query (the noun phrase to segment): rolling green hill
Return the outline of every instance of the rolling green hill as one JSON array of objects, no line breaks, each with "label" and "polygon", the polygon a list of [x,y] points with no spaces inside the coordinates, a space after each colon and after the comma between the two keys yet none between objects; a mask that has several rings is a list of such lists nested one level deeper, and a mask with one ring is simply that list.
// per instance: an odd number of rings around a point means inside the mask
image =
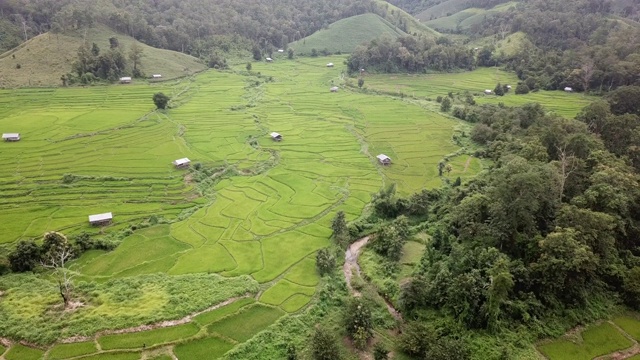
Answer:
[{"label": "rolling green hill", "polygon": [[[86,33],[76,32],[61,34],[46,33],[35,37],[16,48],[0,55],[0,87],[41,86],[53,86],[61,84],[60,77],[71,71],[71,64],[75,61],[77,52],[83,41],[84,36],[89,43],[95,43],[103,50],[109,49],[109,38],[114,36],[118,38],[120,45],[125,47],[125,54],[136,39],[116,33],[104,27],[89,29]],[[144,49],[141,68],[145,75],[161,74],[164,79],[176,78],[203,70],[207,67],[199,60],[188,55],[173,51],[154,48],[141,43],[138,44]]]},{"label": "rolling green hill", "polygon": [[[469,0],[449,0],[431,7],[417,14],[416,16],[420,21],[425,22],[443,17],[447,17],[454,16],[458,13],[471,8]],[[472,11],[468,17],[475,15]],[[464,20],[464,15],[461,15],[462,19]],[[497,5],[496,8],[501,6],[502,5]],[[508,1],[503,1],[506,3]]]},{"label": "rolling green hill", "polygon": [[426,25],[436,29],[453,31],[458,29],[463,30],[468,29],[472,26],[480,23],[487,17],[497,13],[505,11],[516,5],[516,2],[510,2],[498,5],[491,9],[470,8],[454,13],[450,16],[440,17],[433,20],[424,20]]},{"label": "rolling green hill", "polygon": [[332,24],[326,29],[321,30],[305,38],[289,44],[289,47],[293,49],[297,54],[306,55],[310,54],[313,48],[319,51],[326,49],[330,52],[334,53],[339,52],[346,53],[350,53],[359,45],[384,35],[395,38],[406,34],[378,15],[369,13],[352,17],[338,21]]}]

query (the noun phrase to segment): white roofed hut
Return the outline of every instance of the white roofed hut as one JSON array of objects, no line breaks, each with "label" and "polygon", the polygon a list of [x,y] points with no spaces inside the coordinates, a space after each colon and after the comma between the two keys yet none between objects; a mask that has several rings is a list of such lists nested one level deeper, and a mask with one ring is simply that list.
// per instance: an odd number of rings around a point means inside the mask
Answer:
[{"label": "white roofed hut", "polygon": [[282,135],[276,132],[272,132],[270,135],[273,141],[278,141],[278,142],[282,140]]},{"label": "white roofed hut", "polygon": [[154,79],[158,79],[162,78],[162,75],[160,74],[153,74],[152,77]]},{"label": "white roofed hut", "polygon": [[284,49],[278,49],[279,54],[280,53],[284,53]]},{"label": "white roofed hut", "polygon": [[566,92],[573,92],[573,89],[570,87],[565,87],[564,90]]},{"label": "white roofed hut", "polygon": [[330,88],[330,92],[338,92],[339,88],[336,86]]},{"label": "white roofed hut", "polygon": [[386,166],[391,164],[391,158],[383,154],[379,154],[381,155],[377,155],[376,158],[378,159],[379,163]]},{"label": "white roofed hut", "polygon": [[512,89],[512,86],[510,85],[505,86],[508,88],[506,89]]},{"label": "white roofed hut", "polygon": [[182,158],[174,161],[173,160],[173,165],[177,168],[187,168],[190,166],[190,162],[192,162],[187,158]]},{"label": "white roofed hut", "polygon": [[267,62],[271,62],[274,60],[272,58],[268,57],[266,59]]},{"label": "white roofed hut", "polygon": [[130,77],[121,77],[119,80],[121,84],[128,84],[132,82],[132,78]]},{"label": "white roofed hut", "polygon": [[89,221],[91,225],[96,226],[107,225],[111,223],[113,218],[113,214],[110,212],[107,213],[99,214],[89,216]]},{"label": "white roofed hut", "polygon": [[492,93],[492,90],[487,89],[487,90],[484,91],[484,94],[489,95],[493,94]]},{"label": "white roofed hut", "polygon": [[327,63],[326,67],[334,67],[334,64],[332,63]]},{"label": "white roofed hut", "polygon": [[5,141],[19,141],[20,139],[20,134],[18,133],[3,133],[2,135],[2,139]]}]

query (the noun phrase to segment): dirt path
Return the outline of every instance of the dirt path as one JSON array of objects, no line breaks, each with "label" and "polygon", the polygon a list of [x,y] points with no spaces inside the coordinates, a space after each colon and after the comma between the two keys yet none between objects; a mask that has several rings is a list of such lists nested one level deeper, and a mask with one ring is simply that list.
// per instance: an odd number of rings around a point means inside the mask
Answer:
[{"label": "dirt path", "polygon": [[463,170],[463,173],[467,173],[466,172],[469,166],[472,159],[473,158],[469,157],[466,162]]},{"label": "dirt path", "polygon": [[[357,297],[361,296],[361,293],[353,288],[351,284],[351,279],[352,279],[354,270],[360,277],[360,267],[358,263],[358,258],[362,248],[367,244],[371,237],[367,236],[356,241],[349,246],[345,253],[345,262],[343,268],[343,270],[347,286],[350,292]],[[390,314],[397,320],[402,321],[402,316],[387,299],[383,298]]]}]

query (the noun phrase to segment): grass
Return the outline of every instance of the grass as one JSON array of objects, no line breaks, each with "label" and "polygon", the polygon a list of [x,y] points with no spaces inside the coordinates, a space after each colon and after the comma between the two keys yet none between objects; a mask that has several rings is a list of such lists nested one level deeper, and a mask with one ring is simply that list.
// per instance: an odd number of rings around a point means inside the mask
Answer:
[{"label": "grass", "polygon": [[136,360],[140,359],[141,353],[129,352],[112,353],[106,353],[80,358],[83,360]]},{"label": "grass", "polygon": [[91,354],[97,352],[96,344],[92,341],[88,342],[83,342],[63,344],[56,344],[48,353],[48,359],[63,359],[81,356]]},{"label": "grass", "polygon": [[640,341],[640,321],[637,316],[621,316],[614,319],[613,320],[614,323],[621,328],[628,334],[637,341]]},{"label": "grass", "polygon": [[516,95],[513,91],[501,97],[493,95],[485,96],[482,92],[486,89],[494,89],[497,83],[506,84],[512,84],[514,90],[518,80],[515,74],[495,68],[479,68],[470,72],[443,74],[413,75],[369,75],[365,80],[366,87],[394,94],[402,93],[408,96],[422,97],[435,100],[437,96],[445,96],[450,92],[463,94],[466,90],[474,95],[476,101],[481,104],[497,104],[502,103],[508,106],[519,106],[527,103],[538,102],[547,109],[565,117],[573,117],[584,107],[597,98],[577,93],[566,93],[562,91],[544,91],[532,92],[526,95]]},{"label": "grass", "polygon": [[6,348],[2,345],[0,345],[0,355],[2,355],[6,350]]},{"label": "grass", "polygon": [[[71,65],[76,58],[77,50],[83,42],[84,30],[59,34],[45,33],[31,39],[17,48],[0,56],[0,71],[3,75],[0,79],[0,87],[28,86],[33,87],[61,85],[60,77],[64,74],[71,72]],[[141,63],[141,71],[148,76],[159,73],[163,75],[163,79],[171,79],[191,74],[206,69],[205,65],[197,59],[188,55],[172,51],[154,48],[139,42],[136,43],[143,49],[143,57]],[[86,31],[86,42],[95,43],[105,52],[109,47],[109,38],[116,35],[126,54],[131,46],[136,40],[122,34],[116,34],[112,31],[104,27],[96,27]],[[20,69],[15,68],[17,64],[21,64]]]},{"label": "grass", "polygon": [[254,335],[271,325],[279,318],[284,315],[283,311],[276,308],[262,305],[254,305],[239,313],[225,318],[208,326],[209,333],[219,334],[224,336],[241,342],[249,339]]},{"label": "grass", "polygon": [[245,298],[236,301],[230,304],[215,310],[204,313],[199,315],[194,318],[194,321],[201,325],[207,325],[217,321],[227,316],[236,312],[242,308],[248,305],[255,303],[255,300],[252,298]]},{"label": "grass", "polygon": [[510,1],[496,6],[490,9],[472,8],[467,8],[447,16],[441,17],[431,20],[424,18],[427,16],[435,15],[433,11],[429,11],[430,9],[418,15],[420,19],[425,19],[425,24],[435,29],[452,31],[461,30],[466,30],[475,25],[481,24],[483,20],[497,13],[506,11],[518,3],[514,1]]},{"label": "grass", "polygon": [[169,327],[134,333],[130,333],[110,335],[103,336],[97,339],[103,350],[124,349],[133,349],[149,347],[191,337],[198,333],[199,327],[191,323],[182,325]]},{"label": "grass", "polygon": [[36,349],[19,344],[15,344],[10,347],[8,351],[3,357],[7,360],[38,360],[42,358],[45,352],[39,349]]},{"label": "grass", "polygon": [[565,359],[580,360],[582,359],[587,360],[599,356],[630,347],[633,343],[625,337],[614,327],[610,324],[606,322],[598,325],[594,325],[589,327],[581,333],[582,342],[576,343],[567,340],[561,339],[542,345],[538,347],[541,352],[551,360],[560,360]]},{"label": "grass", "polygon": [[175,347],[174,352],[179,359],[215,359],[219,358],[232,348],[233,348],[233,344],[216,337],[209,337],[202,339],[194,340],[180,344]]},{"label": "grass", "polygon": [[289,48],[293,49],[297,55],[310,55],[313,48],[319,52],[326,49],[332,53],[342,52],[343,53],[351,53],[357,46],[382,36],[387,36],[393,38],[406,35],[404,32],[398,29],[386,20],[375,14],[367,13],[368,14],[359,15],[340,20],[332,24],[326,29],[319,30],[311,35],[289,44]]}]

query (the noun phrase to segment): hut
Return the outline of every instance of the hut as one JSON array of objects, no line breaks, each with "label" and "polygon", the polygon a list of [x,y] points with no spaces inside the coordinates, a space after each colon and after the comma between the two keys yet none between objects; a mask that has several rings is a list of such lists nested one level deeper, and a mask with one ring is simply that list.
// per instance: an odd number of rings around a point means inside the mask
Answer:
[{"label": "hut", "polygon": [[566,92],[573,92],[573,89],[570,87],[565,87],[564,90]]},{"label": "hut", "polygon": [[272,58],[268,57],[266,59],[267,62],[271,62],[274,60]]},{"label": "hut", "polygon": [[162,78],[162,75],[160,74],[153,74],[152,77],[154,79],[158,79]]},{"label": "hut", "polygon": [[507,85],[506,88],[510,90],[511,88],[512,90],[512,86],[511,85]]},{"label": "hut", "polygon": [[113,216],[111,212],[107,212],[109,213],[98,214],[89,216],[89,221],[91,225],[95,226],[106,225],[112,222]]},{"label": "hut", "polygon": [[20,139],[20,134],[18,133],[3,133],[2,138],[5,141],[19,141]]},{"label": "hut", "polygon": [[278,142],[282,140],[282,135],[276,132],[272,132],[270,135],[273,141],[278,141]]},{"label": "hut", "polygon": [[487,89],[487,90],[484,91],[484,94],[488,95],[492,94],[492,90]]},{"label": "hut", "polygon": [[174,161],[173,160],[173,165],[177,168],[187,168],[190,166],[190,162],[192,162],[187,158],[182,158]]},{"label": "hut", "polygon": [[119,80],[121,84],[128,84],[132,82],[132,78],[130,77],[121,77]]},{"label": "hut", "polygon": [[339,88],[336,86],[332,87],[330,89],[331,92],[338,92]]},{"label": "hut", "polygon": [[284,53],[284,49],[278,49],[278,53]]},{"label": "hut", "polygon": [[333,63],[329,63],[325,66],[328,67],[334,67],[334,64]]},{"label": "hut", "polygon": [[381,155],[377,155],[377,158],[380,164],[385,165],[390,165],[391,163],[391,158],[383,154],[379,154]]}]

